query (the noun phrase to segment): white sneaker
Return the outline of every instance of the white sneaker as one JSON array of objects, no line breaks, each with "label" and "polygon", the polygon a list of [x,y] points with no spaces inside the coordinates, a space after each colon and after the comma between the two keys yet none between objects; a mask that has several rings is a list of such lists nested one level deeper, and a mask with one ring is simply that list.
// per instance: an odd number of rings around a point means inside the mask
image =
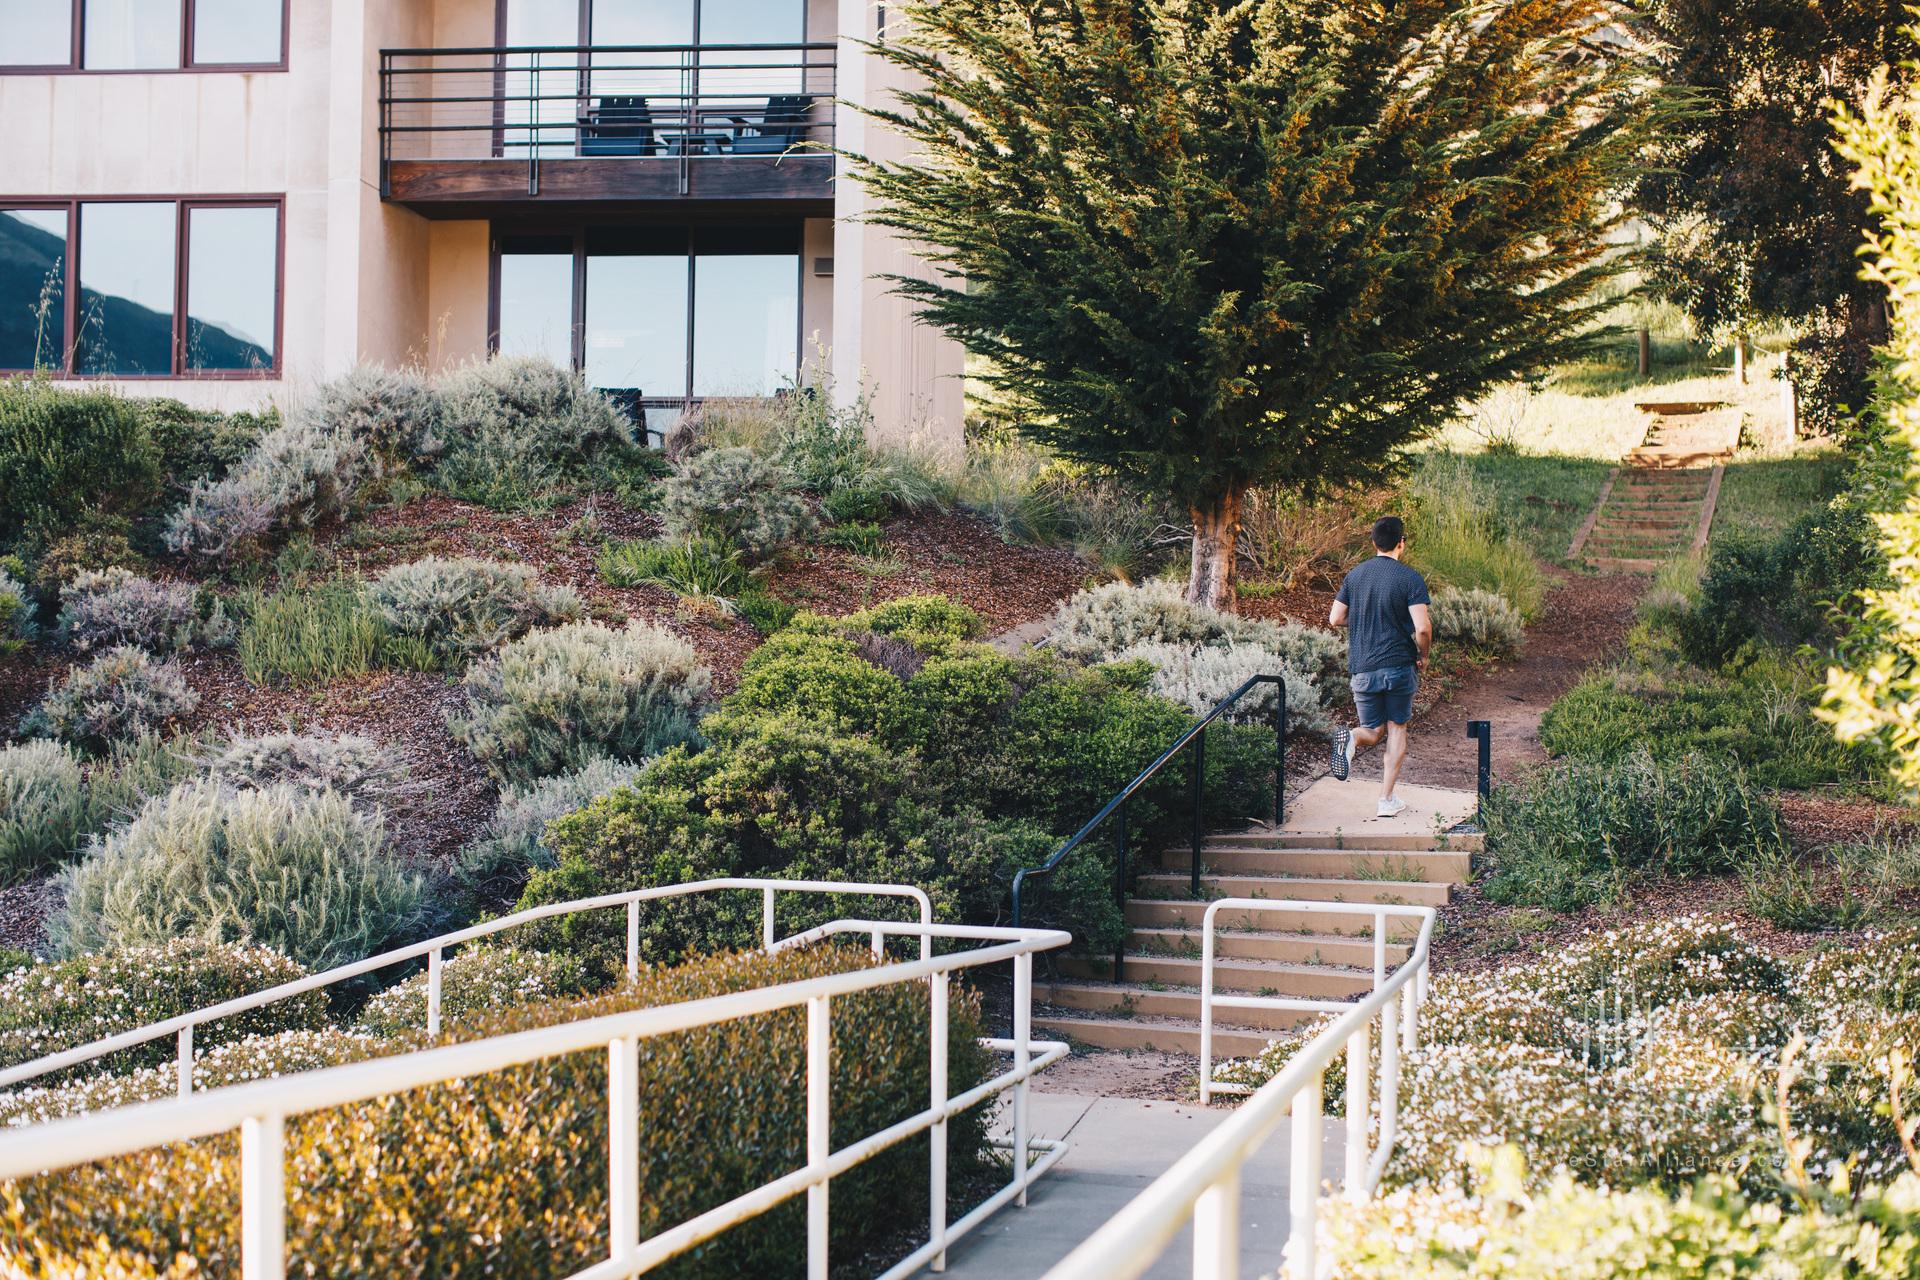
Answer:
[{"label": "white sneaker", "polygon": [[1381,798],[1377,805],[1377,816],[1381,818],[1391,818],[1397,816],[1407,808],[1406,802],[1396,797],[1390,796]]}]

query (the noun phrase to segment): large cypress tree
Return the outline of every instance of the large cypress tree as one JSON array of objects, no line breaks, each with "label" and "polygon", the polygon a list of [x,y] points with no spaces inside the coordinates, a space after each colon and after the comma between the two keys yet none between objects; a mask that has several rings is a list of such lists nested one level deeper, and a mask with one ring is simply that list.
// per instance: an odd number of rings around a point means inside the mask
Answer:
[{"label": "large cypress tree", "polygon": [[1249,486],[1279,483],[1300,491],[1381,477],[1398,448],[1427,434],[1487,387],[1571,354],[1594,315],[1593,287],[1619,265],[1606,243],[1652,104],[1628,58],[1616,6],[1600,0],[912,0],[879,51],[921,86],[871,114],[908,137],[916,154],[904,163],[855,158],[855,172],[876,199],[871,219],[922,245],[950,278],[894,281],[932,321],[990,361],[992,383],[1028,409],[1025,431],[1064,455],[1181,502],[1195,526],[1189,596],[1230,604],[1239,508]]}]

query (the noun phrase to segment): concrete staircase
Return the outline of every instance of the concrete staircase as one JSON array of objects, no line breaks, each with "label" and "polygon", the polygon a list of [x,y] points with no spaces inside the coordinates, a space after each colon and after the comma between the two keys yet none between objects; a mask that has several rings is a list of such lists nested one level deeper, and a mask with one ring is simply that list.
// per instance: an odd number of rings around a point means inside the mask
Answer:
[{"label": "concrete staircase", "polygon": [[[1035,1027],[1094,1047],[1198,1053],[1203,915],[1210,900],[1227,897],[1352,903],[1354,913],[1223,912],[1216,920],[1215,991],[1343,999],[1371,989],[1374,921],[1365,904],[1446,905],[1453,885],[1465,882],[1481,836],[1388,832],[1317,832],[1264,828],[1210,837],[1201,848],[1201,897],[1191,895],[1191,849],[1170,849],[1157,867],[1142,875],[1125,911],[1130,928],[1119,982],[1113,981],[1112,958],[1080,957],[1061,960],[1059,980],[1035,986]],[[1316,1015],[1304,1011],[1221,1010],[1215,1018],[1215,1054],[1243,1057],[1258,1051],[1279,1032]],[[1412,926],[1390,923],[1386,956],[1389,967],[1405,959]]]}]

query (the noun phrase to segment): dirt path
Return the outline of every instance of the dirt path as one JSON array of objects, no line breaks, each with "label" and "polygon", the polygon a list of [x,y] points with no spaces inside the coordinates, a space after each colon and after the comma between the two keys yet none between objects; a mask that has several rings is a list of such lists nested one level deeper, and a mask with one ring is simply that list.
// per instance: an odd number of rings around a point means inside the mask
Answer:
[{"label": "dirt path", "polygon": [[[1518,657],[1492,664],[1465,678],[1439,705],[1413,719],[1411,759],[1402,777],[1410,783],[1466,788],[1475,786],[1476,744],[1464,736],[1468,721],[1483,718],[1492,722],[1492,761],[1496,780],[1511,777],[1547,759],[1539,739],[1539,719],[1549,705],[1593,667],[1620,653],[1647,578],[1636,574],[1590,576],[1549,569],[1555,581]],[[1372,752],[1357,763],[1356,774],[1377,776],[1378,758]]]}]

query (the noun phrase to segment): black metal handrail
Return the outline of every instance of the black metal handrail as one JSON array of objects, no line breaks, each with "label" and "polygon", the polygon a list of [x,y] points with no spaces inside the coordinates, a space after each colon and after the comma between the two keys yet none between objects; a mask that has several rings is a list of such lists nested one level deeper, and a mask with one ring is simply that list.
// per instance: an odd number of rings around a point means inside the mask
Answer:
[{"label": "black metal handrail", "polygon": [[[1028,878],[1049,876],[1067,856],[1117,813],[1115,884],[1116,907],[1124,913],[1128,885],[1127,802],[1189,744],[1193,745],[1191,780],[1191,887],[1197,898],[1200,886],[1201,850],[1204,840],[1205,735],[1210,725],[1231,710],[1248,693],[1262,684],[1275,685],[1276,695],[1272,716],[1276,746],[1276,764],[1273,821],[1276,830],[1284,822],[1287,715],[1287,694],[1284,679],[1278,675],[1254,675],[1220,701],[1105,804],[1101,810],[1054,851],[1041,866],[1017,870],[1012,881],[1012,925],[1019,928],[1023,911],[1023,889]],[[1113,978],[1120,980],[1124,948],[1122,943],[1114,952]]]}]

